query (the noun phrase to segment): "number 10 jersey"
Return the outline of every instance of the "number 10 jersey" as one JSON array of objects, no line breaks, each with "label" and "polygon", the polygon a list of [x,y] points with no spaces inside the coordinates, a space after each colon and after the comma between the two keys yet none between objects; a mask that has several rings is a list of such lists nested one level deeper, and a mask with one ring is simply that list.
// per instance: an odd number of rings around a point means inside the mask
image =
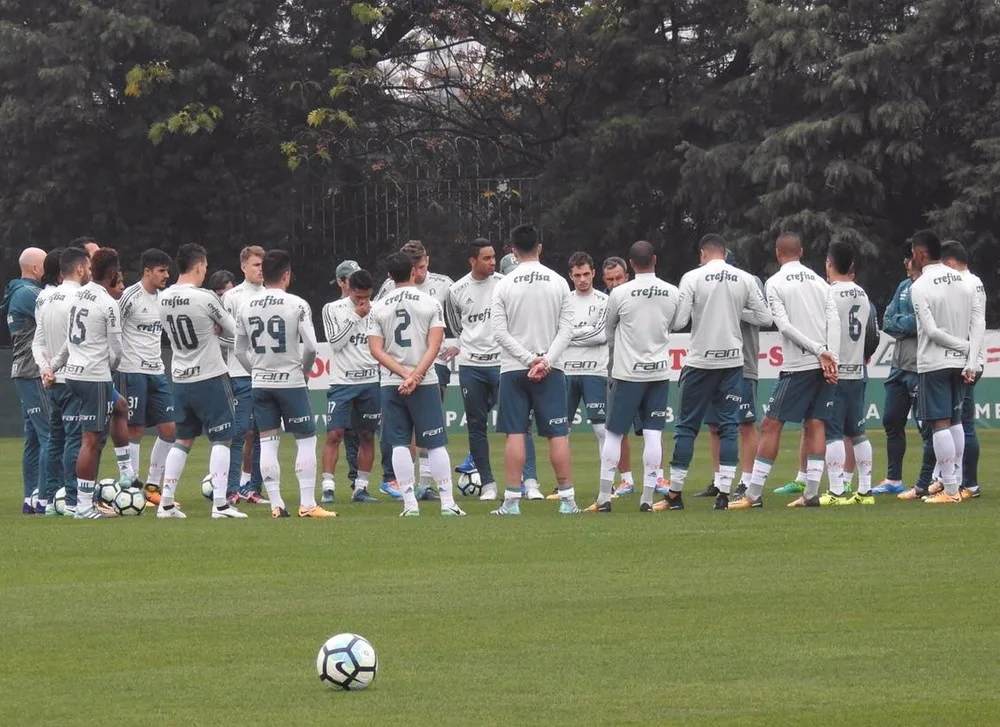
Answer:
[{"label": "number 10 jersey", "polygon": [[227,373],[227,366],[222,355],[218,327],[224,335],[235,338],[235,322],[214,292],[188,284],[175,284],[159,295],[159,313],[163,328],[167,335],[172,349],[171,378],[175,383],[190,383],[210,379]]}]

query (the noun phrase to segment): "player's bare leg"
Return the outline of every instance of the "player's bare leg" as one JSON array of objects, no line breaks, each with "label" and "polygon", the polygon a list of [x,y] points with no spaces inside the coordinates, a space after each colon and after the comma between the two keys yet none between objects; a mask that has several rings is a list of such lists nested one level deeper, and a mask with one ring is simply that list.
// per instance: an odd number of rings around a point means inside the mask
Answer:
[{"label": "player's bare leg", "polygon": [[519,505],[521,497],[521,478],[526,456],[525,434],[507,434],[505,439],[504,456],[504,469],[505,487],[503,504],[496,510],[491,512],[497,515],[520,515]]}]

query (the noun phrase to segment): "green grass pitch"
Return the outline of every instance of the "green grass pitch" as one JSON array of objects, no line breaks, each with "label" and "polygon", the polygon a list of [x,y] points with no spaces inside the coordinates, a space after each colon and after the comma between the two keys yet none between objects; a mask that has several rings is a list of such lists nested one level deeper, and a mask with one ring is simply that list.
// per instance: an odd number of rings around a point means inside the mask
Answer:
[{"label": "green grass pitch", "polygon": [[[249,521],[211,521],[198,484],[206,468],[206,444],[197,442],[178,495],[190,518],[184,522],[142,518],[96,523],[20,516],[20,441],[0,440],[0,685],[0,725],[158,725],[573,725],[987,725],[1000,720],[999,498],[992,486],[1000,435],[986,430],[980,469],[985,493],[978,501],[939,507],[880,498],[876,506],[790,512],[783,497],[768,495],[763,511],[715,513],[710,502],[689,498],[686,512],[640,515],[635,497],[615,501],[611,516],[558,517],[555,502],[525,503],[521,519],[490,519],[487,504],[464,501],[467,519],[442,520],[434,503],[425,503],[421,519],[400,520],[396,503],[335,505],[343,517],[328,521],[271,520],[265,507],[249,507]],[[365,634],[379,651],[380,673],[367,693],[334,693],[322,687],[315,675],[315,653],[327,637],[342,630]],[[578,501],[589,504],[596,491],[596,444],[591,436],[574,435]],[[792,476],[797,433],[788,433],[769,490]],[[282,447],[286,502],[297,506],[289,439]],[[688,489],[700,489],[708,479],[703,439]],[[884,474],[884,439],[875,434],[876,480]],[[913,436],[907,459],[907,476],[916,475],[917,442]],[[465,441],[452,442],[453,461],[465,456]]]}]

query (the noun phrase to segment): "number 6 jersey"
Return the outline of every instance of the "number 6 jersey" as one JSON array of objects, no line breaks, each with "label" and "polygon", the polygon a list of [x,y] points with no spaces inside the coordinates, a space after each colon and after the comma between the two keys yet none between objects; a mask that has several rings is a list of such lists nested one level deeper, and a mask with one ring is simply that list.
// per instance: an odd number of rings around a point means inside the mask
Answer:
[{"label": "number 6 jersey", "polygon": [[[369,315],[369,335],[384,338],[384,351],[403,366],[414,370],[428,349],[428,334],[432,328],[444,328],[444,318],[441,306],[435,299],[411,285],[395,290],[374,304]],[[403,383],[402,378],[382,368],[382,386],[397,386]],[[421,385],[439,384],[433,365],[428,370]]]},{"label": "number 6 jersey", "polygon": [[317,348],[314,326],[310,307],[303,299],[278,288],[267,288],[246,299],[239,307],[236,350],[240,356],[245,350],[251,366],[252,387],[256,389],[278,389],[301,388],[306,386],[305,367],[312,368]]},{"label": "number 6 jersey", "polygon": [[175,284],[159,295],[159,316],[172,348],[171,379],[176,383],[191,383],[210,379],[227,373],[227,366],[222,355],[219,335],[216,331],[217,326],[225,336],[235,337],[235,323],[214,292],[189,284]]},{"label": "number 6 jersey", "polygon": [[865,366],[864,354],[866,335],[871,309],[870,303],[866,292],[854,282],[836,281],[831,284],[830,291],[839,314],[841,329],[840,339],[839,378],[845,380],[858,380],[864,378]]}]

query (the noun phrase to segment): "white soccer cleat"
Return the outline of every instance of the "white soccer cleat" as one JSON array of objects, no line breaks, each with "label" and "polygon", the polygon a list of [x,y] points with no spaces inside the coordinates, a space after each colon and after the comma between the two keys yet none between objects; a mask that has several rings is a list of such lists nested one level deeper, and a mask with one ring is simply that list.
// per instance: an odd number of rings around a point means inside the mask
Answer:
[{"label": "white soccer cleat", "polygon": [[456,504],[450,507],[443,507],[441,513],[442,517],[461,517],[466,516],[467,513],[463,510]]},{"label": "white soccer cleat", "polygon": [[495,501],[498,497],[498,493],[496,484],[491,484],[483,487],[482,492],[479,498],[480,501]]},{"label": "white soccer cleat", "polygon": [[411,508],[404,507],[403,511],[400,513],[400,517],[419,517],[420,513],[419,508],[415,507]]},{"label": "white soccer cleat", "polygon": [[156,515],[157,519],[186,519],[186,514],[176,505],[166,510],[162,505],[157,508]]},{"label": "white soccer cleat", "polygon": [[524,499],[536,501],[539,500],[545,500],[546,496],[541,491],[537,481],[535,480],[526,480],[524,483],[524,491],[525,489]]},{"label": "white soccer cleat", "polygon": [[211,516],[212,519],[244,519],[248,517],[246,514],[241,512],[231,505],[227,505],[221,508],[219,508],[213,505]]}]

